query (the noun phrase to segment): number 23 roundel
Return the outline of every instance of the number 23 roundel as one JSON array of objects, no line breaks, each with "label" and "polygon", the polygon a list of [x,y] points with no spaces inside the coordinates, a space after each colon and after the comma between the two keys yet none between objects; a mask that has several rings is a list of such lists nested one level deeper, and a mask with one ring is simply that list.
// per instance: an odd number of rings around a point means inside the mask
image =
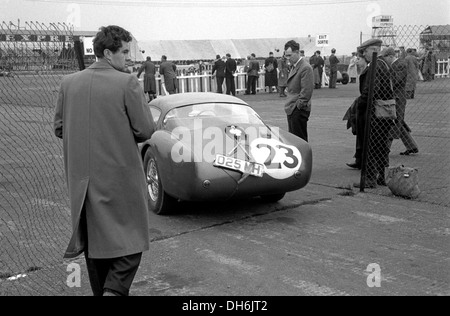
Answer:
[{"label": "number 23 roundel", "polygon": [[279,180],[286,179],[294,175],[295,172],[298,171],[302,163],[302,157],[300,151],[296,147],[285,144],[275,139],[258,138],[253,141],[250,146],[251,154],[257,163],[265,165],[265,173],[274,178]]}]

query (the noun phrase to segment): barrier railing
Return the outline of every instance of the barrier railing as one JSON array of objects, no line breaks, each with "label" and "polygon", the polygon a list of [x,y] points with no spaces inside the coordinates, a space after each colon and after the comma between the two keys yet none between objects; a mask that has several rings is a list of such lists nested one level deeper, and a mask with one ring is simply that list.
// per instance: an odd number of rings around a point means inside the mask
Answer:
[{"label": "barrier railing", "polygon": [[[217,92],[217,83],[215,79],[213,79],[211,74],[207,74],[197,75],[191,74],[193,75],[181,76],[177,76],[178,86],[178,93],[197,92]],[[247,78],[247,74],[243,73],[237,73],[234,75],[235,79],[236,93],[241,94],[245,93],[246,87]],[[257,84],[256,91],[265,91],[265,83],[264,72],[259,72],[259,78]],[[164,96],[165,92],[162,86],[161,77],[156,77],[157,95]],[[225,80],[223,86],[223,92],[227,91],[226,90]],[[139,81],[143,84],[144,79],[140,77]]]},{"label": "barrier railing", "polygon": [[450,58],[446,60],[445,59],[439,60],[437,62],[437,70],[435,76],[439,78],[449,78],[450,76],[450,66],[449,68],[450,62]]}]

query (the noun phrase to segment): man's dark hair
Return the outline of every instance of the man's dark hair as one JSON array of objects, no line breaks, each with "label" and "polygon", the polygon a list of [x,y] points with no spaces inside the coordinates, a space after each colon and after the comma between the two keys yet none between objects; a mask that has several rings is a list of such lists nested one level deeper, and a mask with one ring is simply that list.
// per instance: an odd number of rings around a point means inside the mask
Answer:
[{"label": "man's dark hair", "polygon": [[114,25],[112,25],[105,27],[101,27],[99,31],[96,35],[93,41],[94,47],[94,52],[96,57],[100,58],[104,58],[104,50],[107,49],[114,53],[118,51],[122,46],[122,41],[127,42],[131,42],[133,38],[129,32],[122,28]]},{"label": "man's dark hair", "polygon": [[252,53],[251,56],[252,56],[256,58],[256,57],[255,53]]},{"label": "man's dark hair", "polygon": [[161,59],[166,60],[167,60],[167,56],[166,55],[162,55]]},{"label": "man's dark hair", "polygon": [[337,50],[333,48],[331,51],[333,53],[337,52],[335,51]]},{"label": "man's dark hair", "polygon": [[227,57],[231,57],[231,54],[227,53],[226,55]]},{"label": "man's dark hair", "polygon": [[295,41],[293,40],[288,41],[285,45],[285,50],[289,49],[290,47],[292,50],[293,51],[298,51],[300,49],[300,45]]}]

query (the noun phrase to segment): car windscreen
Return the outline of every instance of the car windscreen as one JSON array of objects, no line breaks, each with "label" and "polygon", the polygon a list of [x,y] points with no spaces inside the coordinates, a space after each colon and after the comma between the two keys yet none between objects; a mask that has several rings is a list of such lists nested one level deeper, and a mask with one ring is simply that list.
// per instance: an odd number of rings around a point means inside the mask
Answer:
[{"label": "car windscreen", "polygon": [[238,104],[218,103],[206,103],[204,104],[199,104],[186,106],[173,109],[166,114],[163,124],[164,128],[170,131],[177,127],[182,126],[192,130],[201,125],[198,124],[200,120],[202,128],[212,126],[225,126],[230,125],[253,126],[265,126],[259,115],[250,107],[248,106]]}]

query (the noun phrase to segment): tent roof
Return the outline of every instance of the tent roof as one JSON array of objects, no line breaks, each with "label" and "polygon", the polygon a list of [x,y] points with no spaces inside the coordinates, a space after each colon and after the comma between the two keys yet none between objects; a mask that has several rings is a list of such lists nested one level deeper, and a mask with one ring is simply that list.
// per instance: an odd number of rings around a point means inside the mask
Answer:
[{"label": "tent roof", "polygon": [[213,60],[218,55],[223,56],[228,53],[234,58],[245,58],[252,53],[255,53],[256,57],[261,57],[265,58],[269,56],[269,52],[273,52],[275,57],[281,57],[284,49],[284,44],[288,41],[293,39],[300,44],[300,49],[304,49],[307,56],[312,55],[314,51],[320,49],[315,46],[315,38],[274,38],[252,39],[235,39],[213,40],[175,40],[153,41],[139,41],[139,46],[142,51],[145,51],[144,56],[149,56],[155,61],[160,60],[162,55],[166,55],[169,60]]}]

